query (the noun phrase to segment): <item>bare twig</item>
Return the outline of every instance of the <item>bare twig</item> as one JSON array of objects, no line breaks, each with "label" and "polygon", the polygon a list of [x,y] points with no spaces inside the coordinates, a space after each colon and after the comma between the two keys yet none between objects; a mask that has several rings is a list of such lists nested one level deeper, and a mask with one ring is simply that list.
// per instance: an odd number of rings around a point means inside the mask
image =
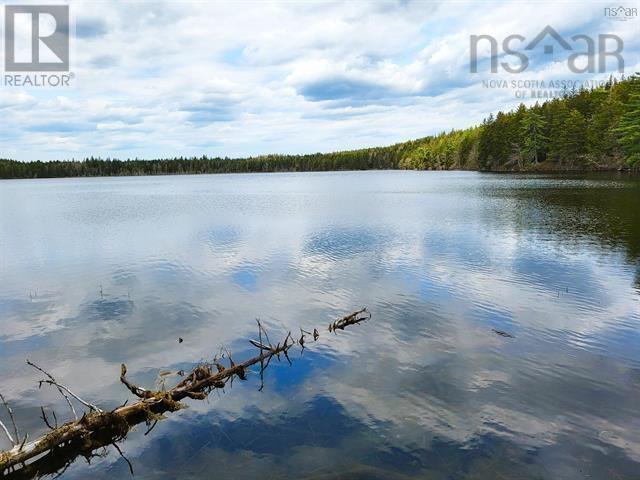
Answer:
[{"label": "bare twig", "polygon": [[118,452],[122,458],[126,461],[129,467],[131,475],[134,476],[133,466],[126,456],[124,455],[122,451],[116,443],[112,443],[112,444]]},{"label": "bare twig", "polygon": [[0,392],[0,399],[8,412],[11,420],[15,436],[15,441],[11,436],[6,426],[0,420],[0,425],[4,431],[11,443],[15,445],[19,442],[19,434],[16,422],[14,417],[13,412],[7,401],[6,401],[4,397]]},{"label": "bare twig", "polygon": [[47,418],[46,414],[44,410],[44,407],[41,406],[41,413],[42,413],[41,417],[42,419],[49,429],[53,430],[56,428],[51,426]]},{"label": "bare twig", "polygon": [[[125,403],[111,411],[103,411],[83,400],[55,380],[50,374],[31,362],[29,364],[43,373],[50,379],[41,381],[55,386],[72,407],[69,395],[90,409],[81,419],[68,422],[58,427],[54,411],[56,426],[45,435],[29,443],[26,438],[18,445],[20,441],[16,435],[13,448],[0,453],[0,474],[8,472],[20,466],[19,477],[42,476],[42,472],[55,473],[64,468],[79,455],[86,456],[107,445],[113,444],[127,462],[132,473],[132,466],[115,443],[125,438],[132,426],[144,422],[150,427],[147,432],[151,431],[166,412],[173,412],[185,407],[181,402],[185,398],[204,400],[213,391],[222,389],[236,377],[244,380],[251,366],[260,364],[261,374],[261,389],[263,385],[263,374],[274,357],[279,358],[282,353],[290,364],[289,350],[296,345],[305,343],[296,341],[289,332],[281,343],[273,345],[259,321],[259,341],[251,343],[258,348],[258,354],[240,363],[234,362],[229,351],[225,352],[229,360],[229,367],[224,367],[215,356],[213,361],[196,365],[191,372],[171,389],[164,391],[151,391],[133,384],[126,379],[127,365],[121,365],[120,380],[139,400],[130,404]],[[364,309],[331,323],[331,330],[342,329],[348,326],[359,323],[369,318]],[[50,429],[51,425],[42,408],[43,419]],[[314,329],[313,337],[316,341],[320,334]]]},{"label": "bare twig", "polygon": [[149,434],[154,428],[158,422],[158,419],[156,419],[151,426],[144,434],[145,436]]},{"label": "bare twig", "polygon": [[54,478],[53,476],[53,480],[55,480],[59,478],[64,474],[71,464],[73,462],[70,462],[66,464]]},{"label": "bare twig", "polygon": [[64,385],[51,380],[41,380],[40,383],[44,383],[48,384],[53,385],[65,391],[75,399],[82,404],[88,408],[93,411],[99,412],[103,411],[100,408],[84,400],[77,395]]},{"label": "bare twig", "polygon": [[2,428],[10,442],[13,446],[15,444],[13,439],[7,428],[1,420],[0,423],[0,427]]},{"label": "bare twig", "polygon": [[287,348],[284,348],[282,353],[283,353],[289,364],[290,365],[292,365],[292,363],[289,357],[287,352],[288,348],[288,340],[291,338],[292,342],[294,342],[290,345],[296,344],[295,343],[291,337],[291,333],[290,331],[289,331],[287,336],[284,341],[284,346],[287,347]]},{"label": "bare twig", "polygon": [[26,433],[22,442],[19,447],[18,451],[22,451],[27,441],[29,436],[27,432],[27,435]]},{"label": "bare twig", "polygon": [[255,319],[258,325],[259,335],[259,342],[258,349],[259,347],[260,365],[260,375],[261,385],[258,391],[262,391],[264,388],[264,358],[262,340],[262,328],[259,319]]},{"label": "bare twig", "polygon": [[64,392],[56,382],[55,378],[50,374],[34,363],[27,359],[26,363],[46,375],[51,381],[55,383],[60,394],[64,397],[68,404],[70,408],[76,421],[78,417],[75,409],[67,394],[64,393]]},{"label": "bare twig", "polygon": [[261,350],[269,351],[272,350],[273,347],[265,345],[266,344],[261,343],[261,341],[257,341],[250,339],[249,341],[252,345]]},{"label": "bare twig", "polygon": [[301,335],[299,340],[298,341],[299,345],[301,346],[301,350],[300,354],[302,355],[303,352],[305,348],[304,343],[305,345],[305,333],[307,333],[308,335],[309,332],[304,331],[301,327],[300,330]]},{"label": "bare twig", "polygon": [[121,366],[121,371],[120,380],[132,393],[140,398],[149,398],[153,396],[154,392],[145,389],[137,386],[129,382],[126,378],[127,368],[124,362]]}]

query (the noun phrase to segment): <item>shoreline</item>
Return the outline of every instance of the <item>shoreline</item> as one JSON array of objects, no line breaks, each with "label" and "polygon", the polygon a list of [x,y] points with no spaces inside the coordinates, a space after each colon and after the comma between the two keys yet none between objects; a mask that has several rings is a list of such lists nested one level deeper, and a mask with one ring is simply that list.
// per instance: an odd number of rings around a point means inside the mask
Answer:
[{"label": "shoreline", "polygon": [[596,169],[563,169],[541,168],[518,170],[508,170],[504,169],[492,170],[468,169],[461,168],[441,169],[354,169],[326,170],[293,170],[271,171],[225,172],[195,172],[151,173],[124,175],[79,175],[28,177],[0,177],[0,181],[21,180],[47,180],[64,179],[113,178],[163,177],[176,176],[230,175],[278,174],[303,173],[341,173],[364,172],[471,172],[487,174],[508,175],[570,175],[609,174],[625,174],[631,176],[640,175],[640,168],[631,168],[607,167]]}]

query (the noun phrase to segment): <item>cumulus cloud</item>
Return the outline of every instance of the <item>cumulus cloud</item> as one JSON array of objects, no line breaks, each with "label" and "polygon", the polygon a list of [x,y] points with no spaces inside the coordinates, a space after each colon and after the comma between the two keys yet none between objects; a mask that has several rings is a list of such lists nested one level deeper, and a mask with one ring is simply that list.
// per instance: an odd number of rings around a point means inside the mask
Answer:
[{"label": "cumulus cloud", "polygon": [[[530,39],[549,23],[562,35],[614,33],[623,38],[627,74],[640,67],[640,48],[634,21],[615,22],[605,17],[600,6],[569,2],[553,5],[553,12],[542,14],[540,4],[384,2],[276,3],[177,3],[71,2],[75,35],[72,50],[73,87],[64,89],[5,87],[0,94],[0,152],[21,160],[65,158],[94,155],[144,158],[183,155],[241,156],[268,153],[305,153],[392,143],[477,123],[494,110],[514,108],[520,100],[510,91],[482,88],[482,79],[514,79],[509,74],[469,73],[470,34],[491,34],[499,41],[514,33]],[[561,58],[549,59],[539,54],[522,77],[551,80],[576,77]],[[479,53],[485,63],[491,51],[485,46]],[[593,78],[585,73],[579,79]]]}]

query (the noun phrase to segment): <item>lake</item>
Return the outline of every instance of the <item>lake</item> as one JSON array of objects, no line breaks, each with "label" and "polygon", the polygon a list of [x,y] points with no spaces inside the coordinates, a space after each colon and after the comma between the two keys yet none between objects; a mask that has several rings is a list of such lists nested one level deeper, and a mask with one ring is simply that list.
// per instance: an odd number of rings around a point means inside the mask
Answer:
[{"label": "lake", "polygon": [[[131,396],[119,382],[120,363],[126,362],[131,380],[153,388],[161,369],[188,369],[228,347],[237,361],[257,353],[247,340],[257,338],[256,318],[260,319],[274,342],[290,330],[324,328],[317,343],[268,368],[262,393],[257,373],[204,401],[188,401],[189,408],[169,415],[145,437],[146,425],[138,426],[121,445],[138,478],[267,478],[586,479],[638,479],[640,461],[640,180],[617,174],[582,176],[505,175],[458,172],[371,171],[367,172],[259,174],[0,181],[0,390],[14,408],[19,427],[33,438],[46,431],[39,408],[55,409],[59,420],[69,420],[69,410],[54,388],[37,386],[38,373],[24,363],[29,357],[83,397],[106,408],[114,408]],[[129,478],[128,464],[112,448],[104,458],[75,461],[61,478]],[[330,321],[365,306],[373,313],[371,321],[334,335],[325,331]],[[10,446],[0,437],[0,450]]]}]

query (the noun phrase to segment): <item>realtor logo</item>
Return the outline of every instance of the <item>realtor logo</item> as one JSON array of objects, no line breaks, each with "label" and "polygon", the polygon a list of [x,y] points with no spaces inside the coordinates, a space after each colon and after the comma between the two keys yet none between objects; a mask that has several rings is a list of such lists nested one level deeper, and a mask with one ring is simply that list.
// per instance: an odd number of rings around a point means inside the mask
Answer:
[{"label": "realtor logo", "polygon": [[69,5],[6,5],[5,10],[4,40],[5,50],[5,72],[69,72]]}]

